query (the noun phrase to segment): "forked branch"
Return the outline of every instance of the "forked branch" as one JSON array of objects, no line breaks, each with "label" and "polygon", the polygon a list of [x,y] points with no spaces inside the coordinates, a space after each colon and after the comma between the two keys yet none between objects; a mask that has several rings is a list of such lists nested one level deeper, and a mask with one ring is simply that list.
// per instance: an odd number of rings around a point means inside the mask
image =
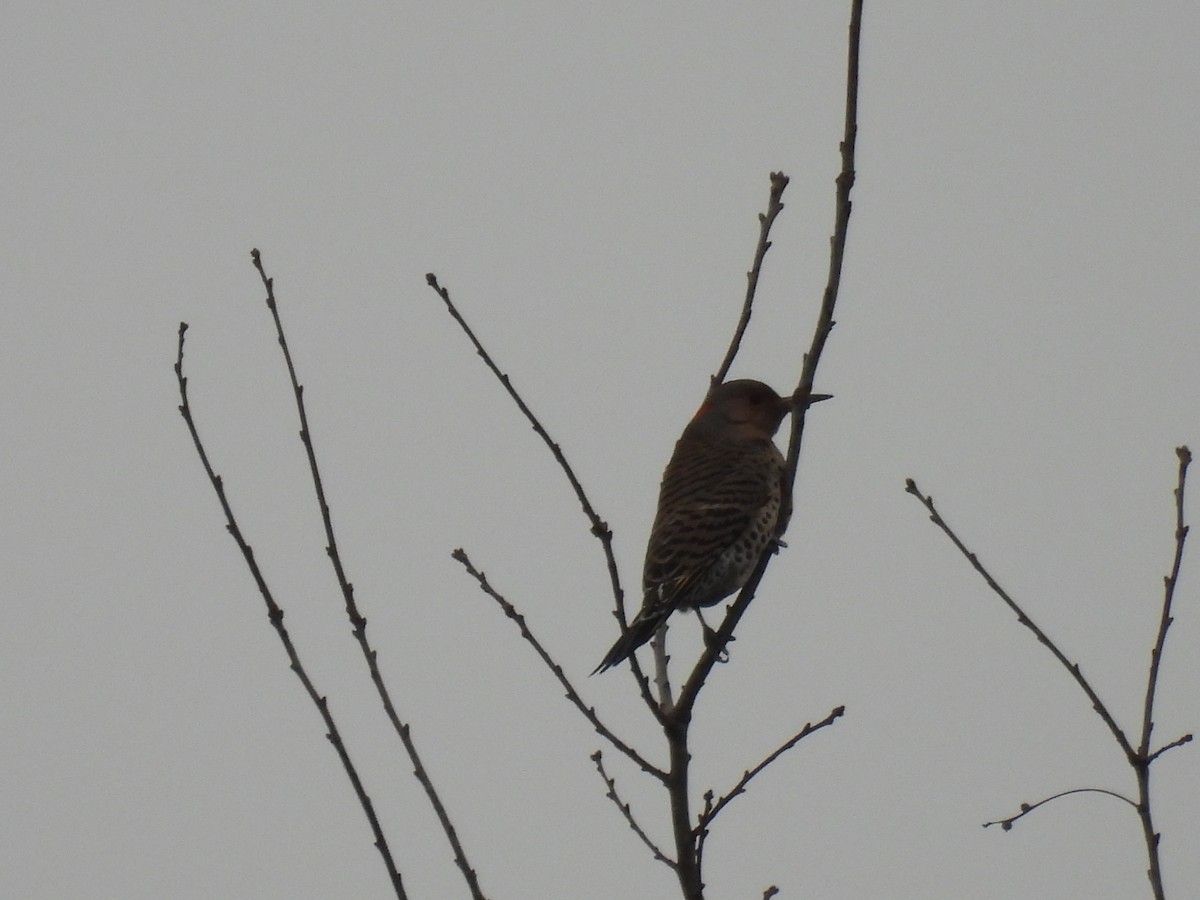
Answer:
[{"label": "forked branch", "polygon": [[1169,572],[1164,578],[1164,592],[1156,638],[1152,651],[1142,715],[1141,735],[1135,749],[1077,664],[1070,662],[1058,646],[1028,615],[999,584],[939,514],[930,496],[923,495],[912,478],[907,479],[906,490],[925,506],[934,524],[941,529],[995,593],[1016,615],[1019,622],[1030,630],[1068,672],[1088,698],[1097,714],[1109,729],[1135,775],[1139,793],[1135,801],[1117,792],[1100,788],[1083,788],[1061,792],[1034,804],[1021,804],[1021,813],[985,825],[1000,824],[1004,830],[1010,830],[1014,822],[1041,806],[1065,796],[1085,792],[1102,793],[1122,800],[1134,807],[1142,826],[1149,864],[1147,874],[1156,900],[1165,900],[1159,850],[1160,836],[1153,823],[1150,783],[1152,765],[1163,753],[1193,741],[1190,732],[1154,751],[1150,750],[1154,720],[1154,707],[1167,633],[1172,622],[1172,607],[1175,589],[1181,568],[1185,542],[1189,530],[1184,517],[1184,501],[1187,471],[1191,461],[1191,453],[1185,445],[1175,449],[1179,463],[1176,487],[1174,491],[1175,505],[1174,553]]}]

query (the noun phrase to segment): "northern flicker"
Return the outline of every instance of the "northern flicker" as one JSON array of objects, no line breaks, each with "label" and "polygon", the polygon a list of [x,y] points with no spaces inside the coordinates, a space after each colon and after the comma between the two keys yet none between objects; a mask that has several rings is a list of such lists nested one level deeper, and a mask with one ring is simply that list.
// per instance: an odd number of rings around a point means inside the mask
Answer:
[{"label": "northern flicker", "polygon": [[766,546],[773,540],[781,506],[784,459],[772,439],[791,407],[791,398],[781,398],[767,385],[755,380],[734,380],[714,387],[679,439],[663,475],[656,514],[647,547],[643,576],[643,606],[592,674],[605,670],[625,659],[651,638],[673,611],[713,606],[745,585]]}]

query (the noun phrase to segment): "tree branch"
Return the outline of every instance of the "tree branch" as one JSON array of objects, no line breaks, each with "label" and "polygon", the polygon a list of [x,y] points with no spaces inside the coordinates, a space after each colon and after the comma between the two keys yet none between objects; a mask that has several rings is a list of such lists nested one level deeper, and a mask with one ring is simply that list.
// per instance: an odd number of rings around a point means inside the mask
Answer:
[{"label": "tree branch", "polygon": [[1032,804],[1022,803],[1018,814],[1008,818],[984,823],[982,827],[987,828],[993,825],[1000,825],[1005,832],[1011,830],[1015,822],[1040,807],[1060,798],[1075,794],[1086,793],[1096,793],[1106,795],[1120,800],[1137,809],[1138,804],[1124,795],[1110,790],[1099,788],[1080,788],[1061,792]]},{"label": "tree branch", "polygon": [[328,738],[339,758],[371,828],[375,845],[381,856],[398,900],[408,900],[400,873],[397,869],[371,800],[362,783],[328,706],[327,699],[317,691],[302,662],[283,621],[285,613],[275,600],[250,546],[244,538],[224,489],[222,477],[214,471],[192,415],[187,392],[187,379],[183,373],[184,346],[187,324],[181,322],[179,327],[177,360],[174,367],[181,397],[179,409],[193,440],[200,461],[213,488],[226,519],[226,528],[236,543],[266,605],[269,620],[282,644],[292,669],[324,721]]},{"label": "tree branch", "polygon": [[933,522],[945,533],[990,587],[1017,616],[1019,622],[1031,630],[1071,675],[1090,700],[1093,708],[1109,728],[1135,774],[1138,788],[1137,802],[1107,789],[1087,788],[1063,792],[1032,805],[1022,803],[1021,814],[984,825],[1001,824],[1006,831],[1018,819],[1039,806],[1068,794],[1087,792],[1104,793],[1123,800],[1135,808],[1141,824],[1149,862],[1147,873],[1156,900],[1165,899],[1159,852],[1160,835],[1153,824],[1150,785],[1151,764],[1164,752],[1192,741],[1192,734],[1187,734],[1153,752],[1150,748],[1152,736],[1154,704],[1166,636],[1172,621],[1171,609],[1175,589],[1181,568],[1185,542],[1189,530],[1184,519],[1184,498],[1187,471],[1192,455],[1185,445],[1175,449],[1179,461],[1177,486],[1175,490],[1175,549],[1170,572],[1164,579],[1164,596],[1156,640],[1152,650],[1138,746],[1134,748],[1077,665],[1071,663],[1058,647],[1004,590],[937,512],[931,497],[922,494],[913,479],[907,479],[906,491],[915,496],[927,509]]},{"label": "tree branch", "polygon": [[272,315],[280,347],[286,363],[301,427],[300,438],[305,449],[327,541],[326,550],[335,574],[355,639],[361,650],[371,678],[388,718],[399,737],[414,769],[414,775],[422,786],[454,854],[455,862],[467,883],[473,900],[486,900],[448,814],[422,762],[410,732],[410,727],[399,718],[377,663],[377,654],[370,644],[366,632],[367,620],[360,613],[355,600],[353,587],[346,576],[334,534],[330,509],[327,501],[308,422],[302,387],[299,382],[283,328],[273,288],[273,280],[265,273],[259,251],[253,248],[250,255],[266,291],[266,304]]},{"label": "tree branch", "polygon": [[[627,626],[624,595],[612,546],[612,533],[605,521],[599,517],[587,496],[582,485],[558,444],[552,438],[512,384],[508,375],[502,372],[452,301],[448,289],[442,287],[434,273],[428,273],[425,278],[429,286],[439,295],[451,316],[471,342],[484,363],[495,376],[550,451],[567,478],[591,526],[591,532],[601,542],[616,606],[616,614],[622,630]],[[657,717],[657,706],[653,701],[648,681],[631,655],[631,668],[639,685],[646,704]]]},{"label": "tree branch", "polygon": [[969,550],[936,510],[932,497],[923,495],[913,479],[906,479],[906,491],[918,499],[928,510],[932,522],[942,530],[992,590],[1016,615],[1019,623],[1028,628],[1068,672],[1087,696],[1093,708],[1107,726],[1118,744],[1129,760],[1133,761],[1135,752],[1128,739],[1077,664],[1070,662],[1054,641],[1040,628],[996,581],[973,552]]},{"label": "tree branch", "polygon": [[591,758],[595,765],[600,776],[607,786],[607,796],[614,802],[634,832],[650,850],[655,859],[663,863],[673,870],[677,868],[677,863],[665,855],[636,821],[632,814],[630,805],[622,801],[617,793],[615,779],[608,775],[603,765],[601,751],[597,750],[592,754]]},{"label": "tree branch", "polygon": [[754,299],[763,261],[767,252],[771,246],[769,235],[775,219],[783,209],[782,196],[789,182],[788,177],[781,172],[770,173],[771,189],[766,213],[759,213],[760,233],[751,269],[747,273],[747,288],[741,314],[728,350],[716,373],[711,380],[712,385],[720,384],[724,381],[739,350],[741,342],[751,317]]},{"label": "tree branch", "polygon": [[1157,900],[1163,900],[1165,893],[1162,878],[1159,850],[1160,836],[1153,824],[1150,789],[1151,763],[1172,744],[1151,755],[1150,746],[1154,722],[1153,715],[1160,669],[1167,633],[1172,621],[1171,608],[1182,561],[1186,538],[1189,530],[1184,519],[1184,502],[1187,471],[1192,459],[1189,449],[1184,445],[1175,449],[1179,463],[1177,485],[1174,491],[1176,516],[1174,556],[1170,572],[1164,579],[1164,595],[1156,641],[1152,650],[1143,713],[1142,731],[1136,759],[1132,761],[1136,771],[1139,790],[1138,812],[1148,853],[1149,867],[1147,873]]},{"label": "tree branch", "polygon": [[[857,131],[857,101],[863,0],[853,0],[848,42],[845,116],[843,137],[840,145],[842,167],[836,181],[835,222],[831,243],[830,264],[820,310],[808,352],[804,356],[799,383],[793,395],[793,410],[780,513],[775,537],[781,540],[790,522],[794,488],[807,409],[818,365],[826,343],[832,331],[852,207],[850,196],[855,180],[855,151]],[[688,679],[681,689],[676,708],[685,707],[690,710],[703,683],[716,660],[725,649],[737,624],[752,600],[772,555],[777,549],[776,543],[765,550],[755,570],[728,611],[713,640],[709,642]]]},{"label": "tree branch", "polygon": [[599,718],[594,708],[586,705],[563,671],[529,629],[525,619],[509,601],[493,588],[484,573],[475,568],[464,550],[460,548],[453,551],[452,556],[478,584],[482,591],[496,601],[507,617],[516,623],[523,638],[528,641],[565,690],[567,699],[580,711],[598,733],[643,770],[660,781],[665,782],[667,773],[647,760],[633,748],[619,739]]},{"label": "tree branch", "polygon": [[823,720],[816,723],[806,723],[803,728],[752,768],[744,772],[738,782],[725,794],[713,803],[714,793],[710,790],[705,794],[706,806],[693,832],[697,840],[697,852],[698,862],[702,865],[703,848],[709,832],[709,826],[719,813],[736,797],[745,792],[750,781],[805,737],[814,732],[833,724],[835,720],[844,714],[844,706],[834,708]]}]

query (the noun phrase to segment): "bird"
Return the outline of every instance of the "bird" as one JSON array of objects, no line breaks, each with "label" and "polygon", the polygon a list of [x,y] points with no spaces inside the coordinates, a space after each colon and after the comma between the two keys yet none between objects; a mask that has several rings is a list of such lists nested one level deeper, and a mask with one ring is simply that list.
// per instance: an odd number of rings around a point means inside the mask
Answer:
[{"label": "bird", "polygon": [[[767,384],[749,378],[715,384],[683,432],[663,473],[656,514],[648,541],[643,571],[643,599],[641,608],[592,674],[611,669],[648,641],[674,611],[713,606],[746,584],[766,547],[775,540],[782,499],[785,462],[773,439],[784,417],[792,410],[793,397],[782,398]],[[825,397],[814,395],[809,403]]]}]

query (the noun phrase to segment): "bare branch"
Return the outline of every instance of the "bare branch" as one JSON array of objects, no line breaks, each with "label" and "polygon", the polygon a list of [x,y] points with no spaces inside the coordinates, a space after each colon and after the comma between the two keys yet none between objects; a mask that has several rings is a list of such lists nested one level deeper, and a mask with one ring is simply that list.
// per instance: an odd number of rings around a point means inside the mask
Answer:
[{"label": "bare branch", "polygon": [[1168,630],[1173,620],[1171,614],[1173,598],[1182,562],[1185,543],[1189,529],[1184,520],[1184,501],[1187,471],[1191,461],[1191,453],[1185,445],[1175,449],[1179,461],[1177,486],[1174,491],[1176,512],[1175,545],[1174,556],[1169,574],[1164,577],[1164,595],[1158,632],[1152,652],[1143,713],[1142,733],[1139,748],[1139,756],[1146,757],[1149,751],[1153,727],[1153,713],[1161,662]]},{"label": "bare branch", "polygon": [[1167,634],[1172,621],[1171,610],[1174,593],[1180,571],[1186,538],[1189,530],[1184,519],[1184,502],[1187,471],[1192,459],[1189,449],[1184,445],[1175,449],[1179,463],[1177,485],[1174,492],[1176,513],[1174,556],[1170,572],[1164,579],[1164,596],[1156,641],[1152,650],[1143,713],[1142,733],[1136,758],[1130,761],[1136,771],[1139,790],[1138,810],[1148,854],[1149,866],[1147,873],[1157,900],[1164,898],[1165,892],[1163,885],[1159,853],[1160,837],[1153,824],[1150,787],[1150,767],[1153,760],[1172,745],[1163,748],[1153,755],[1149,751],[1154,722],[1153,717],[1159,673]]},{"label": "bare branch", "polygon": [[1050,651],[1086,694],[1096,712],[1108,727],[1127,758],[1133,763],[1135,752],[1126,735],[1117,724],[1105,705],[1082,672],[1078,664],[1070,662],[1057,645],[1025,612],[996,581],[973,552],[969,550],[936,510],[932,497],[923,495],[914,480],[910,478],[906,480],[906,491],[916,497],[928,510],[932,522],[942,530],[989,586],[1016,615],[1019,622],[1032,631],[1039,641]]},{"label": "bare branch", "polygon": [[844,705],[834,708],[823,720],[816,723],[806,723],[803,728],[752,768],[744,772],[742,777],[727,793],[722,796],[700,817],[700,821],[695,830],[697,835],[701,835],[721,811],[736,797],[745,792],[750,781],[809,734],[831,725],[845,713]]},{"label": "bare branch", "polygon": [[1137,809],[1138,804],[1129,798],[1110,790],[1099,788],[1081,788],[1061,792],[1032,804],[1022,803],[1020,807],[1021,812],[1009,818],[983,823],[982,827],[987,828],[993,825],[1000,825],[1005,832],[1011,830],[1015,822],[1038,808],[1055,800],[1072,794],[1089,793],[1103,794],[1121,800]]},{"label": "bare branch", "polygon": [[615,779],[609,777],[603,765],[601,751],[597,750],[592,754],[591,758],[607,787],[607,796],[614,802],[634,832],[650,850],[655,859],[665,864],[672,869],[677,869],[677,863],[665,855],[636,821],[632,814],[630,805],[622,801],[616,791]]},{"label": "bare branch", "polygon": [[501,371],[452,301],[448,289],[442,287],[434,273],[427,273],[426,282],[441,298],[451,316],[464,332],[487,367],[491,370],[537,434],[547,446],[567,478],[591,526],[591,533],[599,539],[602,545],[615,598],[620,611],[624,616],[624,596],[612,547],[612,533],[607,524],[595,511],[582,485],[562,451],[560,445],[553,440],[540,421],[513,386],[508,375]]},{"label": "bare branch", "polygon": [[[840,145],[842,168],[836,180],[835,224],[831,242],[830,265],[817,322],[809,349],[804,356],[799,383],[793,395],[794,404],[782,495],[783,503],[776,532],[777,539],[783,538],[790,521],[794,487],[807,409],[818,365],[828,338],[835,324],[833,317],[837,301],[852,206],[850,196],[855,180],[855,150],[857,130],[857,100],[863,0],[853,0],[848,43],[845,117],[843,138]],[[765,550],[756,568],[729,609],[724,620],[680,691],[676,709],[687,708],[689,714],[699,690],[716,660],[724,651],[737,624],[752,600],[772,555],[778,548],[777,541]]]},{"label": "bare branch", "polygon": [[713,385],[723,382],[734,360],[751,317],[754,299],[763,261],[767,252],[771,246],[769,235],[775,219],[784,207],[781,199],[789,181],[788,177],[781,172],[770,173],[771,189],[766,213],[759,213],[760,233],[751,270],[747,274],[747,289],[740,317],[733,338],[725,356],[715,375],[710,379]]},{"label": "bare branch", "polygon": [[482,591],[497,602],[507,617],[516,623],[523,638],[529,642],[566,691],[566,697],[584,716],[597,732],[644,771],[661,781],[666,781],[667,773],[647,760],[633,748],[622,741],[600,720],[594,708],[586,705],[565,674],[564,670],[550,655],[530,630],[523,615],[502,595],[492,586],[483,572],[476,569],[463,549],[459,548],[452,552],[452,557],[461,564],[469,575],[476,580]]},{"label": "bare branch", "polygon": [[285,360],[292,387],[301,428],[300,437],[305,449],[327,541],[326,549],[345,603],[345,610],[352,626],[352,632],[362,652],[371,678],[389,720],[397,733],[414,768],[414,774],[423,788],[453,851],[456,864],[464,877],[474,900],[485,900],[474,869],[470,865],[452,822],[422,762],[410,732],[410,727],[399,718],[377,663],[377,654],[370,644],[366,632],[367,620],[360,614],[354,596],[354,590],[345,573],[332,524],[331,512],[327,501],[308,422],[302,387],[299,382],[283,328],[273,288],[273,280],[265,273],[259,251],[254,248],[251,253],[253,263],[266,290],[266,303],[272,314],[279,344]]},{"label": "bare branch", "polygon": [[[587,496],[582,485],[558,444],[553,440],[540,421],[513,386],[508,375],[501,371],[452,301],[448,289],[442,287],[434,273],[428,273],[425,278],[428,284],[441,298],[449,313],[475,347],[477,353],[499,381],[539,437],[543,440],[567,478],[591,526],[591,532],[601,542],[616,606],[616,614],[622,630],[628,626],[624,598],[612,544],[612,533],[605,521],[599,517]],[[635,659],[631,655],[630,666],[647,706],[658,719],[659,713],[650,690],[649,683]]]},{"label": "bare branch", "polygon": [[183,373],[184,344],[187,323],[180,323],[178,335],[178,352],[175,368],[181,399],[179,410],[190,433],[199,458],[213,488],[226,519],[226,528],[237,545],[266,605],[269,621],[280,639],[292,669],[324,721],[327,737],[335,749],[372,830],[375,845],[381,855],[397,898],[407,900],[401,875],[396,867],[373,805],[354,766],[325,698],[316,689],[304,666],[284,624],[284,612],[275,600],[250,546],[244,538],[224,489],[222,477],[214,471],[192,415],[187,392],[187,379]]},{"label": "bare branch", "polygon": [[1147,757],[1147,763],[1151,763],[1166,752],[1189,743],[1193,740],[1193,735],[1188,733],[1158,749]]},{"label": "bare branch", "polygon": [[1142,727],[1138,747],[1134,748],[1082,673],[1078,664],[1072,664],[1055,644],[1010,597],[945,522],[935,508],[932,498],[922,494],[913,479],[907,479],[906,490],[918,498],[930,513],[931,519],[951,540],[991,588],[1017,616],[1019,622],[1031,630],[1067,670],[1092,702],[1093,708],[1109,728],[1135,774],[1138,787],[1138,801],[1105,789],[1089,788],[1060,793],[1033,805],[1023,804],[1019,815],[984,825],[1000,824],[1006,831],[1018,819],[1044,803],[1072,793],[1091,792],[1107,794],[1123,800],[1135,808],[1141,822],[1149,863],[1147,874],[1156,900],[1165,898],[1159,854],[1160,836],[1153,823],[1150,785],[1151,764],[1162,754],[1191,741],[1193,735],[1187,734],[1151,753],[1154,705],[1166,636],[1172,621],[1171,610],[1174,593],[1181,567],[1185,542],[1189,530],[1184,519],[1184,498],[1187,471],[1192,459],[1188,447],[1182,446],[1175,450],[1179,461],[1177,486],[1175,490],[1175,549],[1170,572],[1164,579],[1164,596],[1156,640],[1152,651],[1142,718]]},{"label": "bare branch", "polygon": [[724,808],[737,796],[744,793],[749,782],[767,767],[809,734],[833,724],[835,720],[843,715],[845,710],[843,705],[832,710],[822,721],[815,723],[806,723],[804,727],[750,770],[745,771],[737,783],[724,795],[714,802],[714,793],[710,790],[705,793],[705,807],[693,832],[697,843],[697,856],[698,864],[702,864],[704,846],[709,833],[709,827],[720,811]]},{"label": "bare branch", "polygon": [[742,615],[746,612],[773,554],[777,549],[790,521],[793,491],[807,409],[818,364],[834,323],[833,315],[837,300],[851,209],[850,195],[855,179],[854,157],[857,129],[857,100],[862,0],[852,2],[847,59],[846,110],[841,148],[842,168],[836,180],[835,226],[831,242],[830,267],[812,342],[803,360],[799,385],[793,393],[793,412],[783,487],[783,504],[776,529],[776,540],[764,550],[754,570],[728,611],[716,634],[708,642],[691,672],[679,690],[674,707],[664,716],[663,729],[669,745],[671,763],[667,782],[681,890],[685,900],[702,900],[704,887],[698,852],[699,841],[691,823],[688,772],[691,758],[688,746],[688,730],[697,696],[715,662],[723,654]]},{"label": "bare branch", "polygon": [[668,621],[664,621],[652,639],[651,646],[654,662],[654,683],[658,696],[658,707],[664,715],[669,715],[674,706],[674,700],[670,682],[669,667],[670,656],[667,651],[667,642],[670,625]]}]

